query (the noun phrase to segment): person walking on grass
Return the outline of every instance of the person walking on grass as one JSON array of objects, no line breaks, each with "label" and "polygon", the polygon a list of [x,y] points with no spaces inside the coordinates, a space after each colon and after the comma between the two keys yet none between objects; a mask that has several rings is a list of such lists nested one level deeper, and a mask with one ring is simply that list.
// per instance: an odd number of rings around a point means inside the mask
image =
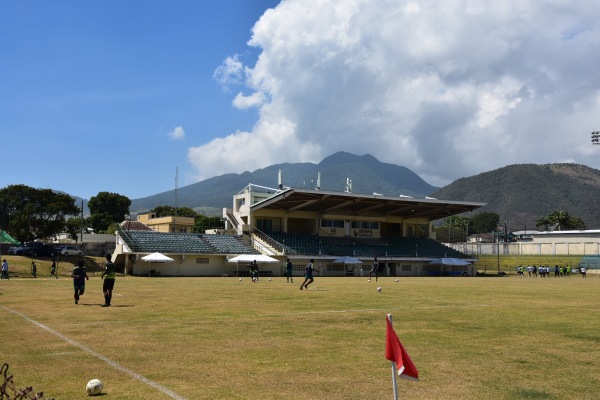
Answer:
[{"label": "person walking on grass", "polygon": [[314,281],[313,274],[314,271],[319,272],[318,270],[314,269],[314,259],[310,259],[310,262],[307,264],[305,272],[305,278],[304,282],[300,285],[300,290],[307,289],[308,289],[308,285],[312,283]]},{"label": "person walking on grass", "polygon": [[369,273],[369,283],[371,280],[371,278],[374,273],[376,280],[377,283],[378,278],[379,262],[378,264],[377,258],[374,258],[371,269]]},{"label": "person walking on grass", "polygon": [[81,295],[83,295],[85,290],[85,281],[89,280],[83,260],[79,260],[77,266],[73,270],[71,277],[73,278],[74,292],[74,296],[75,304],[78,304]]},{"label": "person walking on grass", "polygon": [[116,268],[115,264],[111,260],[111,254],[106,254],[106,258],[107,262],[105,266],[105,270],[101,276],[101,279],[104,279],[103,286],[103,291],[105,300],[105,304],[102,305],[102,307],[107,307],[111,306],[112,292],[114,287],[116,275]]},{"label": "person walking on grass", "polygon": [[293,265],[288,257],[286,261],[286,266],[285,273],[287,280],[288,283],[293,283]]},{"label": "person walking on grass", "polygon": [[580,272],[583,278],[584,278],[588,277],[586,275],[587,272],[585,267],[581,267]]},{"label": "person walking on grass", "polygon": [[4,279],[8,280],[9,279],[8,268],[8,264],[5,258],[2,263],[1,270],[0,279]]},{"label": "person walking on grass", "polygon": [[57,270],[56,262],[53,261],[51,265],[50,272],[51,272],[50,277],[54,276],[57,280],[58,279]]},{"label": "person walking on grass", "polygon": [[37,278],[37,267],[35,262],[32,262],[31,270],[31,274],[32,274],[34,278]]}]

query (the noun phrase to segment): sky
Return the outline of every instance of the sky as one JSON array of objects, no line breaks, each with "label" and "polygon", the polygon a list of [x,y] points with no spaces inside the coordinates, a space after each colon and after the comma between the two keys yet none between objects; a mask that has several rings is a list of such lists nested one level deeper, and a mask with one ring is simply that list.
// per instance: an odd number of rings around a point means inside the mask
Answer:
[{"label": "sky", "polygon": [[506,0],[499,2],[476,0],[251,0],[196,1],[192,0],[55,0],[3,0],[0,5],[0,188],[15,184],[58,190],[87,199],[107,190],[135,200],[227,173],[241,173],[284,162],[318,162],[339,150],[359,155],[370,154],[383,162],[406,166],[432,185],[444,186],[458,179],[514,164],[577,163],[600,169],[600,146],[591,145],[591,132],[600,130],[600,7],[593,0]]}]

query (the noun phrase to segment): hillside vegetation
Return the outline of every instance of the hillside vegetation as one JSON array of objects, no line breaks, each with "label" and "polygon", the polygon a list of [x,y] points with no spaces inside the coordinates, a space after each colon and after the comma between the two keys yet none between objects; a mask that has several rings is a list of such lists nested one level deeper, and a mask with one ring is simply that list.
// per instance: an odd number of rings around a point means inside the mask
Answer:
[{"label": "hillside vegetation", "polygon": [[600,228],[600,204],[597,200],[600,195],[600,171],[586,166],[575,164],[523,164],[508,166],[471,177],[460,179],[432,194],[436,198],[445,200],[478,201],[488,203],[476,212],[494,212],[499,214],[501,222],[506,220],[510,231],[536,229],[536,221],[542,216],[546,216],[556,210],[567,211],[571,216],[581,218],[589,229]]}]

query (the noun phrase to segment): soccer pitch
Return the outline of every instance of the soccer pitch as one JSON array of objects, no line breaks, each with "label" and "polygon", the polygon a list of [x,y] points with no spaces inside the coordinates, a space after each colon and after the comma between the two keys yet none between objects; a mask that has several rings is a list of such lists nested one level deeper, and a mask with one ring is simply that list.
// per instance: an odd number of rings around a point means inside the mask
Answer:
[{"label": "soccer pitch", "polygon": [[392,399],[391,367],[385,356],[385,314],[392,313],[396,332],[419,370],[420,382],[398,380],[399,399],[595,399],[600,388],[600,317],[599,308],[600,278],[575,275],[568,278],[400,278],[399,282],[387,277],[369,283],[366,278],[316,278],[309,290],[299,291],[301,277],[288,284],[284,278],[262,279],[257,283],[235,278],[163,278],[117,277],[112,306],[103,309],[102,280],[91,276],[79,305],[74,305],[71,279],[12,279],[0,282],[0,329],[2,340],[0,363],[8,363],[18,388],[29,386],[56,399],[84,399],[86,382],[96,377],[104,383],[105,399]]}]

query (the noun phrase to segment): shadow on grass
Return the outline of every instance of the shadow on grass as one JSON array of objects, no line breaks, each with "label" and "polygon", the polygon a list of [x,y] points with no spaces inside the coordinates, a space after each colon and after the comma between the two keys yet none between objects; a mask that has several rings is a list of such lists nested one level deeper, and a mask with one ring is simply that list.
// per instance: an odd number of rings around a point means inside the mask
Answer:
[{"label": "shadow on grass", "polygon": [[522,399],[551,399],[556,398],[552,394],[542,391],[534,389],[520,388],[514,391],[515,398]]},{"label": "shadow on grass", "polygon": [[[104,303],[80,303],[77,305],[84,306],[91,306],[100,307],[104,305]],[[112,305],[109,307],[114,308],[119,308],[130,307],[134,307],[134,305],[130,305],[124,304],[126,305]]]}]

